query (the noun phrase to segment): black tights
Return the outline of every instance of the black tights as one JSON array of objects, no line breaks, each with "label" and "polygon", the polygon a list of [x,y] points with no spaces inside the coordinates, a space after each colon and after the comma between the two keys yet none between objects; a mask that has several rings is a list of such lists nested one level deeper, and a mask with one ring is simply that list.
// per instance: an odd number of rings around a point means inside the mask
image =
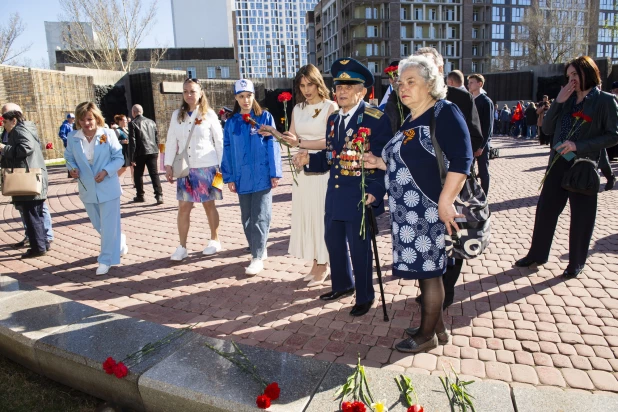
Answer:
[{"label": "black tights", "polygon": [[445,295],[442,276],[438,276],[430,279],[420,279],[419,282],[422,298],[421,311],[421,320],[420,329],[414,337],[416,343],[421,344],[433,338],[435,332],[443,332],[445,328],[443,321],[443,303]]}]

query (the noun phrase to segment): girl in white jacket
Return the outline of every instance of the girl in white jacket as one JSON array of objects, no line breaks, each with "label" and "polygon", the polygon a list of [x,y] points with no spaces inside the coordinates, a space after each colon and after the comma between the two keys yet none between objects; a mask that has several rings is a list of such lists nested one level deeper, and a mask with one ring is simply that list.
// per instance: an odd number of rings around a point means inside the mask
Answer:
[{"label": "girl in white jacket", "polygon": [[221,243],[218,236],[219,220],[219,215],[215,205],[215,200],[222,200],[222,191],[212,185],[220,164],[223,150],[223,135],[220,123],[215,113],[209,106],[205,95],[200,85],[196,79],[187,79],[183,86],[183,104],[179,110],[174,111],[170,123],[167,136],[165,159],[166,178],[171,184],[173,180],[172,165],[176,154],[187,149],[190,171],[188,176],[177,179],[177,198],[179,205],[177,221],[180,243],[170,259],[174,261],[180,261],[189,256],[186,243],[190,224],[190,214],[194,203],[202,203],[206,213],[210,229],[211,238],[203,251],[203,255],[211,255],[221,251]]}]

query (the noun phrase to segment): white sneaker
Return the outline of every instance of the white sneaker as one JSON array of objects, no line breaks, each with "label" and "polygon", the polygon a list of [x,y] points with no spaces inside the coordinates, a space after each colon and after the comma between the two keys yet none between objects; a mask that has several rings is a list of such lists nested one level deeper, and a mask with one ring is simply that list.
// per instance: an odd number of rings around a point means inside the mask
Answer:
[{"label": "white sneaker", "polygon": [[96,271],[96,275],[99,276],[107,274],[109,272],[110,266],[100,263],[99,266]]},{"label": "white sneaker", "polygon": [[221,242],[213,240],[209,240],[209,242],[207,246],[203,251],[203,255],[212,255],[222,250]]},{"label": "white sneaker", "polygon": [[258,259],[252,259],[250,264],[246,269],[245,274],[249,276],[254,276],[261,272],[264,267],[263,262],[262,260]]},{"label": "white sneaker", "polygon": [[176,250],[172,255],[170,259],[173,261],[181,261],[187,257],[188,257],[188,250],[182,246],[178,246]]}]

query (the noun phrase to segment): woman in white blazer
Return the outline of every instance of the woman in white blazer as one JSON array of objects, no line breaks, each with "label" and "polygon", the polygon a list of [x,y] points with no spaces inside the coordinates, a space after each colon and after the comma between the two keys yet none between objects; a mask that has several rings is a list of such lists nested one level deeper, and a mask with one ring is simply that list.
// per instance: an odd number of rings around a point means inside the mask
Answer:
[{"label": "woman in white blazer", "polygon": [[98,258],[99,266],[95,275],[104,275],[108,273],[110,266],[120,264],[120,256],[128,252],[125,237],[121,232],[120,207],[120,199],[122,192],[117,172],[125,164],[121,146],[113,130],[104,128],[105,122],[100,110],[94,102],[83,102],[77,106],[75,113],[77,121],[75,130],[67,136],[67,146],[65,150],[66,165],[72,177],[78,179],[79,196],[85,207],[92,224],[101,237],[101,252]]},{"label": "woman in white blazer", "polygon": [[210,239],[206,247],[203,251],[203,255],[211,255],[220,251],[222,247],[218,234],[219,222],[219,216],[215,204],[215,200],[222,200],[222,190],[211,185],[221,163],[223,147],[223,133],[217,116],[213,110],[209,107],[207,99],[197,79],[186,79],[183,85],[183,102],[181,108],[173,113],[168,130],[166,144],[165,161],[166,177],[169,182],[173,182],[172,164],[176,153],[187,151],[190,171],[188,176],[177,179],[177,198],[179,205],[177,222],[180,244],[172,255],[171,260],[180,261],[188,256],[187,240],[190,224],[190,214],[194,203],[201,203],[205,210],[210,230]]}]

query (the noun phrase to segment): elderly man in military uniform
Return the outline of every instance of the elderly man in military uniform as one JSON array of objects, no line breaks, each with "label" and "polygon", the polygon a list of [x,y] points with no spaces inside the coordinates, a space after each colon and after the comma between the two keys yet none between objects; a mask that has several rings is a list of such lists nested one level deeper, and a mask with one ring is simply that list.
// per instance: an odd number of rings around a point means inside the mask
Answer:
[{"label": "elderly man in military uniform", "polygon": [[362,192],[361,188],[362,176],[360,148],[352,141],[359,136],[358,129],[367,134],[364,150],[370,151],[379,156],[383,148],[392,137],[389,119],[379,110],[365,103],[363,98],[374,82],[373,74],[358,61],[345,57],[334,62],[330,70],[333,75],[337,101],[341,109],[332,113],[328,120],[326,134],[326,150],[310,155],[305,151],[299,152],[295,159],[297,167],[304,167],[307,172],[330,172],[325,205],[325,239],[330,258],[332,291],[319,297],[323,300],[329,301],[352,295],[356,289],[356,303],[350,312],[351,316],[361,316],[368,312],[374,301],[375,296],[372,279],[373,257],[368,221],[369,217],[364,215],[365,204],[371,207],[376,216],[384,211],[383,199],[385,194],[384,172],[377,170],[365,170],[365,199],[361,200]]}]

